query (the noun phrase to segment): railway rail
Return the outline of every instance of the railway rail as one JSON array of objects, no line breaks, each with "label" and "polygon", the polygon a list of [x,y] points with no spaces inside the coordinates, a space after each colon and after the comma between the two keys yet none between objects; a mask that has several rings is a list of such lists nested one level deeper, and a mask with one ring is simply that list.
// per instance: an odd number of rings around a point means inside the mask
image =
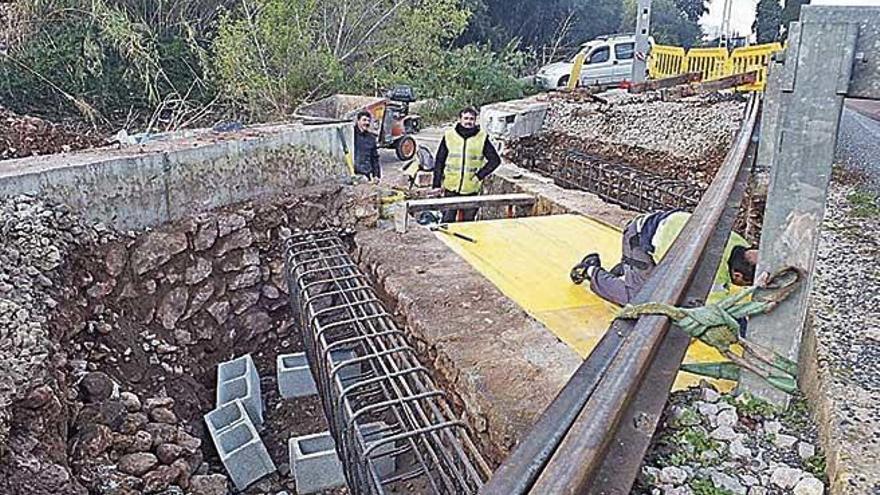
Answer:
[{"label": "railway rail", "polygon": [[[670,331],[670,323],[665,317],[647,316],[634,321],[615,320],[603,338],[540,417],[533,428],[480,491],[483,495],[549,494],[629,494],[690,340],[684,332]],[[634,303],[653,301],[681,305],[698,304],[705,300],[737,214],[756,153],[756,127],[760,106],[760,96],[752,94],[743,124],[718,173],[695,209],[694,214],[657,269],[635,299]]]}]

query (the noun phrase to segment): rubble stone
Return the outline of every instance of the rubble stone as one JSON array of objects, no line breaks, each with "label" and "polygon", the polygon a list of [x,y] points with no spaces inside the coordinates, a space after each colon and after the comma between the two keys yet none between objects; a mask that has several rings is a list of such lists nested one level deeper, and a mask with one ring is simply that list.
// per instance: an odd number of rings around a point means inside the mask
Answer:
[{"label": "rubble stone", "polygon": [[151,453],[145,452],[138,452],[140,453],[129,454],[124,456],[118,461],[118,469],[124,473],[136,476],[141,476],[155,467],[159,461],[156,456]]}]

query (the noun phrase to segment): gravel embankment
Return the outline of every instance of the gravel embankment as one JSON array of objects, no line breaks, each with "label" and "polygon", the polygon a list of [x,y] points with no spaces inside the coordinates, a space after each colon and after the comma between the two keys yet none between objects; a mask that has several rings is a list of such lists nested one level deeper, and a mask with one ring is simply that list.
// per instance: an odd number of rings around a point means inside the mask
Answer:
[{"label": "gravel embankment", "polygon": [[40,385],[47,370],[47,363],[53,344],[47,329],[47,314],[58,305],[58,293],[63,276],[61,267],[77,247],[96,243],[102,239],[99,231],[81,222],[64,206],[52,205],[28,196],[21,196],[14,198],[0,199],[0,452],[4,451],[9,425],[11,403],[21,399],[34,387]]},{"label": "gravel embankment", "polygon": [[864,177],[855,182],[835,179],[832,184],[820,242],[810,307],[816,336],[820,383],[819,393],[826,403],[827,425],[830,448],[834,450],[834,463],[843,487],[840,493],[853,494],[880,494],[880,199],[868,190]]},{"label": "gravel embankment", "polygon": [[608,98],[612,105],[604,111],[598,103],[585,103],[561,99],[553,100],[545,126],[547,130],[561,132],[578,138],[667,153],[684,160],[701,160],[720,149],[726,149],[739,128],[745,107],[745,101],[738,97],[729,97],[712,94],[665,102],[647,95],[633,96],[611,92]]},{"label": "gravel embankment", "polygon": [[707,386],[676,393],[671,397],[633,493],[638,494],[665,495],[821,495],[825,493],[824,470],[824,456],[819,452],[815,425],[810,421],[803,402],[798,400],[787,412],[783,413],[760,401],[744,396],[722,395]]}]

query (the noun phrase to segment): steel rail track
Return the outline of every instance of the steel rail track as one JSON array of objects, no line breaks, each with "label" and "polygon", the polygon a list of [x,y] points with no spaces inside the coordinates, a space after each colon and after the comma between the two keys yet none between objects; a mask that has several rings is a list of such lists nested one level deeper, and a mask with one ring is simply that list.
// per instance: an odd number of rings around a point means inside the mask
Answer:
[{"label": "steel rail track", "polygon": [[[669,332],[670,325],[666,317],[646,316],[636,321],[615,320],[601,341],[539,418],[533,428],[480,491],[484,495],[551,494],[624,494],[630,491],[690,339],[682,332]],[[740,203],[755,154],[755,133],[761,98],[754,93],[749,102],[743,124],[718,173],[697,207],[694,214],[653,275],[636,297],[634,303],[653,301],[674,304],[698,304],[707,296]]]}]

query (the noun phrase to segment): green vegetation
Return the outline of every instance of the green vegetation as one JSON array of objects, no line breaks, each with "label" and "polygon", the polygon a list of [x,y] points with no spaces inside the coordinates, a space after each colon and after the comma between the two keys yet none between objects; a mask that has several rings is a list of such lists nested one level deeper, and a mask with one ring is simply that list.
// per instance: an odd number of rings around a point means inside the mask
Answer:
[{"label": "green vegetation", "polygon": [[824,454],[818,454],[808,458],[804,462],[804,469],[820,480],[824,480],[827,476],[826,471],[826,459]]},{"label": "green vegetation", "polygon": [[778,414],[780,411],[771,404],[748,393],[744,393],[737,399],[730,398],[729,401],[737,408],[737,412],[743,416],[771,418]]},{"label": "green vegetation", "polygon": [[852,208],[851,213],[854,216],[860,218],[871,218],[880,216],[880,197],[876,193],[860,190],[855,190],[848,195],[847,198]]},{"label": "green vegetation", "polygon": [[756,7],[756,17],[753,26],[753,30],[756,34],[758,43],[770,43],[778,40],[780,36],[780,29],[782,21],[782,13],[783,9],[778,0],[759,0]]},{"label": "green vegetation", "polygon": [[[437,101],[427,109],[427,120],[447,119],[463,106],[524,96],[530,89],[518,79],[542,64],[568,55],[567,51],[599,35],[634,31],[635,0],[597,0],[589,3],[572,0],[216,0],[169,0],[161,2],[130,0],[21,0],[12,4],[12,27],[3,33],[10,48],[0,58],[0,104],[14,111],[59,120],[80,120],[104,127],[154,131],[208,124],[228,117],[248,122],[287,118],[300,104],[335,93],[377,94],[397,84],[413,85],[419,97]],[[705,10],[705,0],[658,0],[653,10],[656,42],[689,45],[699,40],[698,18]]]},{"label": "green vegetation", "polygon": [[724,488],[716,487],[710,479],[704,478],[697,478],[688,483],[695,495],[734,495],[734,493]]}]

